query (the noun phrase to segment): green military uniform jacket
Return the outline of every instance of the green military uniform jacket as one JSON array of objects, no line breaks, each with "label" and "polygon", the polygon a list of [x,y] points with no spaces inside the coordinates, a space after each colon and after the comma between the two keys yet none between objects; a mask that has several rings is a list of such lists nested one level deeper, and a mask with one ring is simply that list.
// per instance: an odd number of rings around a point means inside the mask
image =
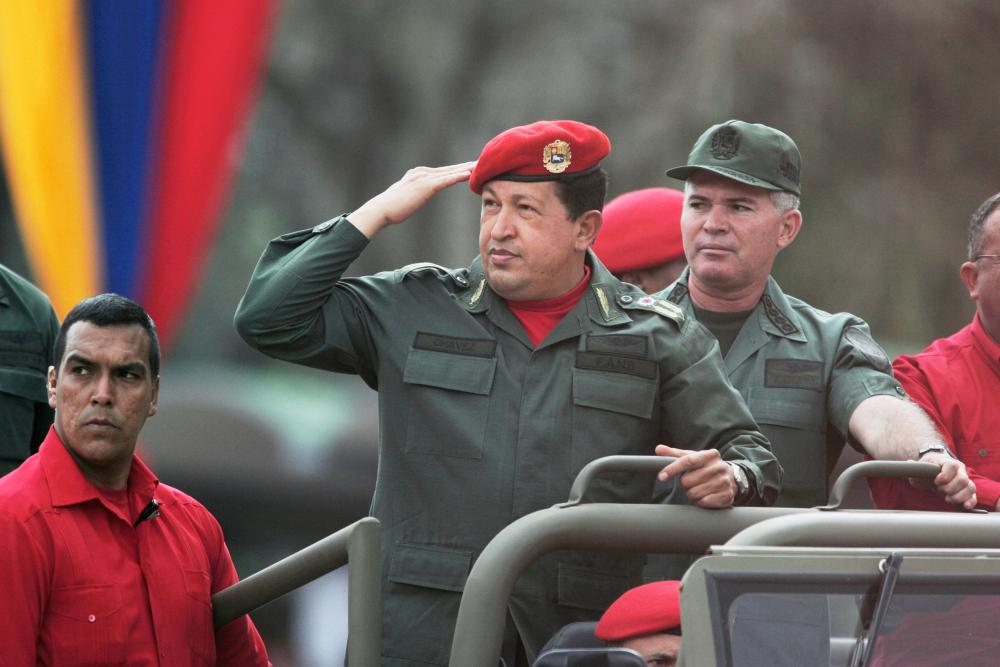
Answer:
[{"label": "green military uniform jacket", "polygon": [[[383,524],[384,627],[383,665],[446,664],[461,591],[472,563],[489,540],[514,519],[565,500],[575,474],[590,460],[610,454],[651,454],[659,441],[691,449],[717,447],[725,459],[743,463],[758,490],[757,502],[777,496],[781,471],[735,390],[727,383],[716,343],[701,326],[683,317],[679,310],[615,279],[590,253],[591,284],[584,297],[536,349],[507,305],[487,285],[478,259],[467,269],[452,270],[425,263],[361,278],[340,277],[367,244],[367,238],[342,217],[310,229],[272,240],[256,268],[236,315],[236,328],[249,344],[271,356],[328,370],[358,374],[380,394],[380,459],[372,512]],[[642,565],[632,557],[559,552],[538,562],[521,577],[509,604],[510,613],[530,654],[534,654],[558,627],[573,620],[596,617],[622,591],[639,580]],[[616,475],[600,481],[589,495],[594,502],[645,502],[650,498],[653,476]]]},{"label": "green military uniform jacket", "polygon": [[[776,506],[810,507],[826,503],[828,496],[828,477],[846,442],[860,450],[860,445],[849,434],[849,420],[860,402],[874,395],[906,396],[892,375],[890,362],[884,351],[872,340],[867,323],[848,313],[830,314],[783,293],[775,280],[769,277],[763,296],[742,327],[724,359],[729,379],[741,394],[784,469],[781,491]],[[651,555],[645,579],[679,578],[690,560]],[[674,284],[662,290],[667,300],[679,306],[690,319],[696,317],[687,286],[690,269],[686,269]],[[669,502],[684,502],[683,491],[658,485],[657,496]],[[685,567],[665,565],[683,560]]]},{"label": "green military uniform jacket", "polygon": [[47,369],[52,363],[53,350],[59,327],[59,322],[47,297],[33,285],[0,264],[0,476],[13,470],[38,449],[53,420],[53,412],[48,404],[46,386]]}]

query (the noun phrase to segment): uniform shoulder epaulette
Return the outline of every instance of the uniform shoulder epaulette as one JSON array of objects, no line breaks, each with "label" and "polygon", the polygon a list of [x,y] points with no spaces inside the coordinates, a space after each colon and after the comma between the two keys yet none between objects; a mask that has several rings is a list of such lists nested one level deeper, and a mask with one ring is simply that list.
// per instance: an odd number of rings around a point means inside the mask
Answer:
[{"label": "uniform shoulder epaulette", "polygon": [[642,296],[642,297],[627,299],[620,297],[618,301],[621,306],[626,309],[640,309],[650,311],[674,321],[679,325],[685,321],[686,316],[683,310],[675,304],[666,300],[649,296]]},{"label": "uniform shoulder epaulette", "polygon": [[452,269],[430,262],[419,262],[404,266],[397,270],[397,280],[402,281],[410,276],[421,275],[430,273],[439,278],[443,278],[448,277],[460,287],[468,287],[469,283],[467,276],[467,269]]}]

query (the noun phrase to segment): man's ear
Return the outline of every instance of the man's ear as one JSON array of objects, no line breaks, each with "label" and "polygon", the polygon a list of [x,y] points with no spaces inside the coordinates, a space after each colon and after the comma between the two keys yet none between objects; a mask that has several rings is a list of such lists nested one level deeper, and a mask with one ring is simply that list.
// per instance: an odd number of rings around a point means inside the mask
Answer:
[{"label": "man's ear", "polygon": [[584,250],[592,244],[596,238],[601,226],[603,220],[602,213],[597,210],[589,210],[577,218],[578,228],[577,233],[578,249]]},{"label": "man's ear", "polygon": [[54,409],[56,408],[56,392],[57,378],[55,366],[49,366],[47,373],[47,379],[46,383],[47,389],[47,398],[49,406]]},{"label": "man's ear", "polygon": [[979,268],[977,262],[967,261],[962,264],[960,268],[960,276],[968,291],[970,296],[974,301],[978,301],[978,278]]},{"label": "man's ear", "polygon": [[779,234],[777,241],[779,250],[785,248],[793,242],[798,233],[801,228],[802,220],[801,211],[794,209],[785,212],[781,215]]},{"label": "man's ear", "polygon": [[156,414],[157,408],[158,394],[160,379],[158,377],[153,380],[151,390],[152,394],[151,401],[147,416],[150,417]]}]

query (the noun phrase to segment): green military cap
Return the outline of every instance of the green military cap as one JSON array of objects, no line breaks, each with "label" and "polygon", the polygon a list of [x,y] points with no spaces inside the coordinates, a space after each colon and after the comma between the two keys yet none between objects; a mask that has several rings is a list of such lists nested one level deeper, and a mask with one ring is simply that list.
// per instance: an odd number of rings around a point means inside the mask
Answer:
[{"label": "green military cap", "polygon": [[800,196],[800,177],[801,157],[795,142],[783,132],[762,124],[752,124],[737,120],[730,120],[711,127],[700,136],[689,155],[687,164],[669,169],[665,175],[684,181],[698,169],[708,170],[734,180],[765,189],[787,191]]}]

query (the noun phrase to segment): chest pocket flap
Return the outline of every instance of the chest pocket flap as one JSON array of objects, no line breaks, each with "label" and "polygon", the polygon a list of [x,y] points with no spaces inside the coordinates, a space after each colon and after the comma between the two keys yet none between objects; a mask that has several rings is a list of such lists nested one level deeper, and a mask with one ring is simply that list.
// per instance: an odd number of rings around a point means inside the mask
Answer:
[{"label": "chest pocket flap", "polygon": [[497,361],[494,356],[477,356],[447,353],[422,349],[411,349],[407,357],[403,377],[405,383],[439,388],[488,396],[492,388]]}]

